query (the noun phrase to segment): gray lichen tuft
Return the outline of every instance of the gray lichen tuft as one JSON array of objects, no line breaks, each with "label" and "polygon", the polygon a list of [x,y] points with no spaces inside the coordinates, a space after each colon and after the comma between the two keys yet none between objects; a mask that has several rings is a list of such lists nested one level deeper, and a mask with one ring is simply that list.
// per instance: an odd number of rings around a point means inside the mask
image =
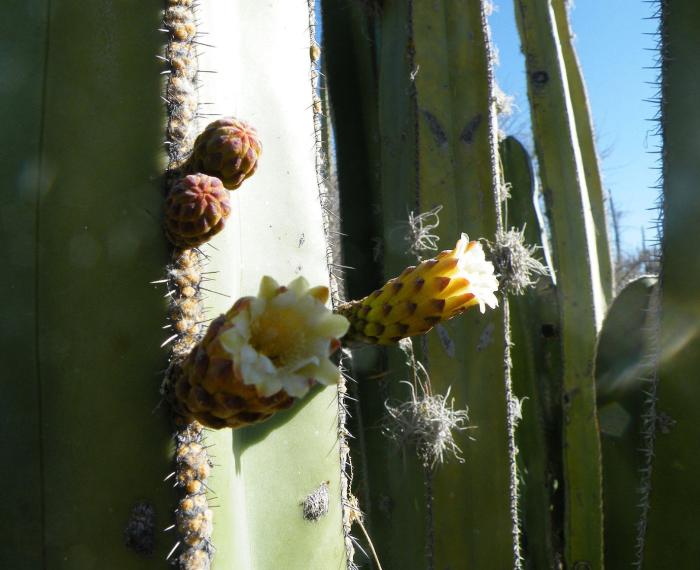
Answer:
[{"label": "gray lichen tuft", "polygon": [[412,210],[408,216],[408,231],[404,238],[408,242],[407,253],[416,257],[419,261],[423,260],[423,252],[434,252],[438,250],[438,245],[439,237],[431,232],[438,227],[440,222],[438,214],[442,210],[443,206],[439,205],[430,210],[416,215]]},{"label": "gray lichen tuft", "polygon": [[385,402],[386,415],[382,430],[386,436],[396,441],[402,446],[411,446],[426,468],[433,468],[444,463],[451,458],[463,463],[462,451],[455,441],[454,433],[474,428],[468,425],[468,409],[454,409],[454,398],[450,398],[450,388],[445,395],[432,393],[429,376],[423,365],[414,358],[409,338],[401,342],[401,347],[407,355],[408,361],[413,371],[413,382],[403,381],[410,387],[410,399],[399,403]]},{"label": "gray lichen tuft", "polygon": [[328,513],[329,507],[329,481],[323,481],[318,487],[308,494],[302,503],[303,513],[303,517],[305,520],[314,522],[317,521]]},{"label": "gray lichen tuft", "polygon": [[493,263],[499,278],[499,288],[502,293],[507,294],[522,295],[529,288],[535,285],[540,276],[549,274],[548,267],[534,256],[540,247],[525,244],[524,229],[512,228],[508,231],[499,230],[496,234],[494,242],[487,242],[487,248],[490,259]]}]

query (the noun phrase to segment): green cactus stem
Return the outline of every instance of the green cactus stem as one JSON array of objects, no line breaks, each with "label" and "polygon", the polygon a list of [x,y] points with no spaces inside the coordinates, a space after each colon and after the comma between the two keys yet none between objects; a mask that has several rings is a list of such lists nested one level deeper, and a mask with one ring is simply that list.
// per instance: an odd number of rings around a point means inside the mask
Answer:
[{"label": "green cactus stem", "polygon": [[595,142],[594,126],[581,68],[574,46],[574,39],[569,19],[570,0],[552,0],[551,4],[557,28],[568,85],[575,125],[589,199],[595,234],[596,247],[601,283],[607,304],[611,303],[615,291],[614,274],[606,212],[603,184]]},{"label": "green cactus stem", "polygon": [[[210,318],[226,312],[234,299],[257,293],[262,275],[273,275],[284,283],[302,275],[314,284],[328,284],[327,244],[314,155],[314,110],[309,57],[309,14],[307,4],[278,0],[261,4],[206,2],[198,7],[199,26],[217,37],[216,48],[203,49],[198,61],[201,68],[218,71],[205,77],[199,91],[200,100],[211,102],[211,109],[222,113],[235,112],[255,126],[265,147],[259,170],[231,195],[233,209],[226,228],[204,250],[209,259],[207,288],[219,294],[207,294],[206,303]],[[213,542],[217,549],[213,567],[270,570],[285,566],[291,568],[343,568],[347,560],[343,528],[337,386],[315,389],[292,410],[280,412],[265,423],[239,430],[220,430],[207,436],[215,463],[209,480],[220,507],[215,512]],[[313,522],[304,519],[303,500],[324,482],[328,481],[328,511]],[[230,34],[231,22],[240,33]],[[259,38],[274,38],[274,42],[261,42]],[[280,85],[284,85],[284,97],[280,96]]]},{"label": "green cactus stem", "polygon": [[652,277],[642,277],[628,284],[618,295],[611,306],[599,335],[595,370],[598,405],[600,421],[603,468],[605,532],[605,563],[608,568],[631,568],[635,560],[637,528],[639,516],[639,494],[644,458],[641,450],[643,445],[644,405],[651,382],[653,370],[653,347],[650,341],[655,331],[657,316],[654,312],[652,296],[656,280]]},{"label": "green cactus stem", "polygon": [[[642,521],[639,548],[638,568],[692,567],[700,556],[700,544],[697,539],[700,523],[700,515],[696,507],[700,502],[700,487],[697,483],[697,475],[700,470],[700,456],[697,451],[700,431],[697,415],[699,388],[697,373],[700,368],[700,298],[697,293],[700,276],[700,257],[697,253],[700,165],[697,142],[700,120],[696,94],[700,91],[700,77],[696,71],[700,62],[700,4],[689,0],[665,0],[658,3],[661,17],[661,88],[662,100],[660,124],[663,143],[663,221],[660,308],[658,339],[658,388],[651,394],[659,399],[647,406],[645,434],[649,459],[653,456],[653,468],[644,501],[649,500],[648,521]],[[655,444],[652,450],[648,445],[655,438]]]},{"label": "green cactus stem", "polygon": [[[512,318],[512,350],[514,391],[522,406],[522,418],[518,424],[517,439],[519,449],[518,460],[522,479],[521,516],[525,536],[524,549],[525,567],[534,569],[555,567],[561,556],[563,524],[561,481],[561,357],[559,312],[556,290],[551,277],[542,274],[533,286],[511,300]],[[517,139],[508,136],[499,146],[505,181],[509,184],[508,225],[523,228],[524,243],[539,246],[537,256],[544,257],[541,226],[535,208],[536,192],[534,175],[528,153]]]},{"label": "green cactus stem", "polygon": [[4,393],[0,405],[3,454],[14,459],[2,462],[0,471],[6,492],[6,546],[0,553],[0,568],[70,567],[79,570],[97,567],[152,568],[155,560],[163,560],[171,544],[156,530],[152,555],[144,556],[124,544],[136,545],[133,529],[148,530],[132,516],[135,504],[149,504],[157,530],[166,527],[174,497],[162,480],[168,469],[169,424],[163,407],[159,408],[158,371],[165,367],[165,354],[160,350],[165,304],[160,291],[148,285],[165,267],[167,246],[160,227],[163,122],[161,68],[154,56],[162,49],[161,6],[136,1],[77,3],[31,1],[3,5],[2,42],[21,72],[4,74],[2,121],[6,135],[3,139],[0,162],[10,183],[3,185],[3,238],[7,253],[7,274],[0,287],[8,305],[2,328]]},{"label": "green cactus stem", "polygon": [[[432,257],[431,248],[448,249],[463,230],[473,239],[496,234],[497,221],[496,174],[489,48],[482,4],[463,5],[452,2],[391,2],[378,7],[367,3],[352,35],[362,46],[354,50],[363,57],[353,72],[329,66],[329,83],[335,116],[346,114],[336,121],[341,199],[357,201],[355,178],[343,166],[342,157],[366,148],[370,156],[362,171],[380,162],[379,195],[372,201],[382,226],[371,237],[378,238],[376,251],[387,279],[416,263],[416,252],[424,259]],[[383,357],[358,350],[360,415],[364,426],[362,455],[367,463],[359,471],[367,480],[357,482],[359,489],[368,489],[364,499],[368,527],[383,567],[413,568],[450,566],[503,567],[513,565],[513,522],[510,509],[510,468],[506,418],[507,405],[503,383],[503,314],[499,308],[483,317],[476,311],[443,325],[420,341],[417,354],[430,373],[433,394],[455,396],[454,410],[469,407],[471,420],[479,429],[455,433],[455,442],[464,452],[465,463],[450,462],[427,471],[416,454],[400,451],[373,427],[386,419],[385,401],[399,402],[406,397],[406,387],[398,382],[412,376],[399,351],[390,347]],[[343,136],[351,122],[368,126],[365,136],[379,134],[377,147],[358,137],[359,147],[343,147]],[[349,99],[363,102],[360,108],[341,107],[342,99],[333,97],[335,80],[353,88]],[[419,235],[417,223],[431,234],[421,251],[409,239]],[[375,77],[379,107],[366,109],[364,103],[371,100]],[[354,294],[358,298],[371,292],[380,282]],[[369,218],[366,201],[361,207],[369,228]],[[371,75],[356,79],[357,68]],[[484,548],[483,536],[489,536],[490,548]],[[359,284],[364,276],[349,277]]]},{"label": "green cactus stem", "polygon": [[604,314],[605,296],[601,281],[593,220],[564,63],[553,11],[548,0],[516,0],[515,9],[525,59],[535,142],[543,189],[551,222],[553,256],[560,310],[563,370],[563,449],[565,512],[565,559],[568,566],[585,564],[592,569],[602,568],[603,559],[602,510],[600,447],[596,416],[593,365],[596,335]]}]

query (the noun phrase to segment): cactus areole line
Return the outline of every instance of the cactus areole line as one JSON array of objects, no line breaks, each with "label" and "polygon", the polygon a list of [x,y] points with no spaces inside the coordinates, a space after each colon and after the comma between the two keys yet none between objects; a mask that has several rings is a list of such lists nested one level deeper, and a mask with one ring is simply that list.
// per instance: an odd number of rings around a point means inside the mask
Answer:
[{"label": "cactus areole line", "polygon": [[498,290],[498,280],[495,275],[493,264],[486,260],[483,248],[478,241],[470,241],[464,232],[453,250],[440,252],[436,257],[407,268],[398,276],[362,300],[349,302],[339,307],[338,312],[350,320],[350,330],[344,339],[349,342],[384,344],[393,344],[404,338],[426,333],[439,323],[460,314],[470,307],[478,305],[483,314],[487,306],[494,309],[499,303],[494,293]]}]

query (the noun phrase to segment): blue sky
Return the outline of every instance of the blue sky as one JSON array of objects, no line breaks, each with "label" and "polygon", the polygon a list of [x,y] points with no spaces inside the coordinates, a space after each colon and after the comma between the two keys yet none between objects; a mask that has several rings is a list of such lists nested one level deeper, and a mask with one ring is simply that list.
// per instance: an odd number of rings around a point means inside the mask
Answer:
[{"label": "blue sky", "polygon": [[[571,18],[577,49],[587,87],[597,138],[597,147],[602,160],[602,171],[605,185],[610,190],[617,210],[622,211],[621,238],[623,251],[631,252],[640,247],[643,227],[648,241],[655,235],[652,226],[657,212],[648,210],[654,207],[658,191],[653,189],[658,177],[658,156],[651,153],[661,141],[653,134],[657,124],[649,121],[656,113],[656,105],[643,100],[653,98],[656,93],[655,83],[657,72],[652,68],[655,60],[655,40],[650,34],[656,30],[656,22],[649,19],[655,7],[642,0],[578,0],[572,9]],[[500,64],[496,71],[497,80],[504,91],[515,98],[516,109],[509,123],[511,134],[528,134],[530,126],[523,58],[516,29],[512,0],[494,0],[496,9],[490,18],[493,40],[499,52]]]}]

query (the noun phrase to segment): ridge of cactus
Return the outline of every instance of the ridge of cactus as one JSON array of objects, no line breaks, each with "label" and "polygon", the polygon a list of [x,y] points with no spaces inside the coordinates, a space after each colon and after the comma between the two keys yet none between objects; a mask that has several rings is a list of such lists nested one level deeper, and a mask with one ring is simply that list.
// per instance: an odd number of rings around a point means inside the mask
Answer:
[{"label": "ridge of cactus", "polygon": [[[4,513],[14,523],[6,526],[7,544],[23,546],[3,549],[0,553],[0,566],[8,568],[22,564],[39,568],[46,560],[44,548],[44,462],[41,449],[45,419],[37,405],[43,398],[41,367],[37,363],[41,343],[37,339],[36,325],[40,321],[36,297],[41,285],[39,278],[41,274],[37,248],[41,242],[41,198],[47,186],[47,165],[43,165],[45,88],[47,84],[48,58],[46,47],[50,25],[50,15],[48,2],[15,2],[5,6],[5,15],[0,22],[0,30],[7,43],[4,48],[8,57],[23,68],[32,69],[33,73],[18,73],[4,93],[0,116],[6,134],[0,154],[0,167],[15,183],[13,192],[8,191],[11,185],[3,188],[3,211],[10,213],[0,226],[3,242],[13,245],[5,250],[9,278],[0,283],[3,298],[12,300],[6,307],[5,320],[12,325],[0,327],[6,375],[23,378],[21,382],[4,382],[4,394],[0,402],[0,410],[3,420],[3,450],[10,457],[22,457],[22,469],[17,469],[13,461],[0,461],[0,474],[9,497],[23,497],[22,501],[10,500],[5,504]],[[24,23],[25,29],[15,24],[19,19]]]},{"label": "ridge of cactus", "polygon": [[[332,120],[327,81],[327,59],[319,43],[322,39],[316,20],[317,0],[308,0],[310,84],[313,103],[316,178],[318,187],[318,194],[323,216],[323,228],[326,244],[326,258],[331,304],[334,310],[345,299],[347,292],[344,280],[339,210],[340,206],[338,188],[335,179],[336,166],[334,162]],[[349,442],[352,437],[349,427],[350,407],[353,400],[348,394],[348,383],[353,381],[348,372],[352,364],[352,354],[341,349],[338,358],[339,371],[337,392],[338,404],[337,432],[340,466],[340,495],[347,570],[353,570],[357,567],[354,560],[356,539],[352,536],[352,528],[355,521],[362,516],[352,491],[353,466]],[[328,482],[324,482],[321,487],[328,497]]]},{"label": "ridge of cactus", "polygon": [[[163,15],[163,28],[169,36],[164,48],[163,61],[169,72],[166,76],[164,99],[167,113],[166,132],[166,150],[169,158],[165,176],[166,194],[164,231],[174,247],[171,264],[167,268],[166,286],[168,291],[171,336],[162,344],[172,351],[162,390],[165,394],[172,380],[173,371],[193,348],[201,336],[203,313],[203,269],[205,256],[192,248],[202,245],[223,228],[223,223],[230,213],[227,193],[218,179],[201,175],[181,177],[180,167],[191,152],[199,103],[197,95],[198,62],[196,13],[190,1],[167,0]],[[213,527],[213,512],[209,507],[210,490],[208,482],[212,462],[209,456],[202,425],[197,422],[185,421],[174,409],[174,483],[180,494],[173,527],[178,539],[166,557],[183,570],[208,570],[211,566],[215,551],[211,538]]]}]

